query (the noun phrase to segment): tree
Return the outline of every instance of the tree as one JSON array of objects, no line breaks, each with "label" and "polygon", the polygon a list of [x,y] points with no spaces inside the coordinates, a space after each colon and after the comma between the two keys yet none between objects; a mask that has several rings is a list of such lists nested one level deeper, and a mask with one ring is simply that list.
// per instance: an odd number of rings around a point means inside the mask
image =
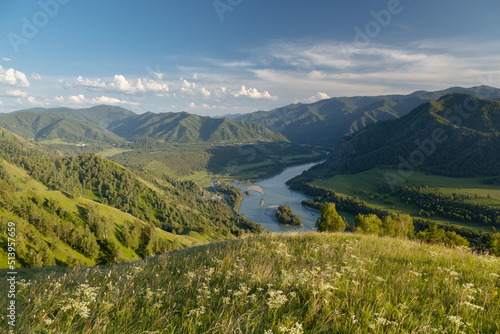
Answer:
[{"label": "tree", "polygon": [[317,221],[315,225],[319,232],[331,232],[344,231],[347,224],[344,218],[340,216],[337,212],[335,208],[335,203],[328,203],[323,205],[321,209],[321,216]]},{"label": "tree", "polygon": [[369,234],[381,234],[382,232],[382,221],[375,214],[371,214],[367,215],[358,214],[355,218],[355,225],[358,231],[362,233]]},{"label": "tree", "polygon": [[297,225],[302,226],[302,222],[299,216],[295,215],[292,210],[290,206],[286,205],[281,205],[277,210],[275,214],[277,219],[280,224],[291,225]]},{"label": "tree", "polygon": [[394,237],[398,236],[403,237],[410,237],[414,235],[414,230],[413,219],[407,214],[396,214],[394,213],[385,217],[382,223],[383,234],[388,235]]},{"label": "tree", "polygon": [[496,233],[490,237],[490,240],[487,246],[489,251],[494,254],[498,256],[500,256],[500,233]]}]

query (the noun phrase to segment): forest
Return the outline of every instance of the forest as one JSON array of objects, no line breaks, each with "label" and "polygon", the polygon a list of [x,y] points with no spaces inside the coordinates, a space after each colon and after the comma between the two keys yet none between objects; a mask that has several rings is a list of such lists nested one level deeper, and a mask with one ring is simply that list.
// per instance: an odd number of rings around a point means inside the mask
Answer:
[{"label": "forest", "polygon": [[[467,241],[471,247],[479,251],[488,251],[500,256],[500,249],[498,246],[500,242],[500,233],[493,233],[480,231],[469,227],[463,227],[450,224],[441,224],[436,227],[438,231],[432,226],[436,223],[420,218],[416,218],[412,220],[417,237],[421,231],[420,237],[424,240],[442,240],[443,243],[457,241],[459,244],[464,243],[452,233],[454,233]],[[312,200],[303,200],[303,205],[319,210],[327,203],[335,203],[337,210],[351,213],[355,215],[374,215],[383,221],[386,217],[390,217],[392,213],[387,210],[379,208],[374,208],[358,198],[349,196],[337,195],[333,190],[323,187],[316,186],[306,183],[311,179],[307,176],[299,176],[287,182],[291,189],[301,191],[308,195],[316,197]],[[346,229],[352,231],[352,226]],[[435,235],[430,238],[429,235]]]},{"label": "forest", "polygon": [[[99,214],[99,209],[91,204],[78,205],[78,213],[66,211],[64,203],[50,198],[45,191],[18,192],[18,188],[29,180],[12,179],[0,163],[0,209],[8,214],[2,214],[0,229],[4,231],[8,222],[7,216],[16,217],[22,230],[19,249],[26,266],[53,265],[55,260],[49,255],[66,244],[86,257],[69,259],[60,265],[82,265],[85,258],[98,263],[118,262],[122,257],[118,252],[117,242],[134,254],[143,257],[181,247],[156,236],[155,227],[177,235],[190,235],[193,231],[217,239],[232,237],[247,232],[262,232],[262,227],[248,220],[235,217],[224,203],[217,201],[205,201],[202,197],[202,190],[193,181],[179,181],[165,177],[145,179],[95,154],[87,154],[69,157],[53,157],[36,146],[27,145],[4,131],[0,136],[0,161],[23,168],[32,178],[45,186],[49,192],[61,192],[67,196],[65,200],[77,203],[76,198],[84,197],[98,204],[115,208],[134,217],[118,230],[112,216]],[[115,231],[113,236],[108,235],[108,229]]]}]

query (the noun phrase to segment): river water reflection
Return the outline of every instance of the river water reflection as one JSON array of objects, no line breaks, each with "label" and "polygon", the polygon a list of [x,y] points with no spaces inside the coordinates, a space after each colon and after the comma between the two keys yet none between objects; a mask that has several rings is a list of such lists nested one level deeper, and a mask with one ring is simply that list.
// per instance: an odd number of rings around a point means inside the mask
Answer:
[{"label": "river water reflection", "polygon": [[[286,169],[280,174],[274,177],[250,184],[239,185],[231,184],[241,189],[245,197],[240,206],[239,212],[249,219],[261,225],[267,230],[273,232],[290,232],[295,231],[304,232],[316,230],[314,226],[316,221],[319,216],[319,213],[306,208],[300,204],[305,199],[311,199],[313,198],[300,192],[290,190],[285,183],[290,179],[317,164],[316,162],[292,167]],[[303,227],[293,226],[285,226],[278,224],[274,218],[274,212],[278,206],[286,204],[290,206],[295,214],[300,217],[304,226]],[[251,192],[251,195],[244,194],[247,190]]]}]

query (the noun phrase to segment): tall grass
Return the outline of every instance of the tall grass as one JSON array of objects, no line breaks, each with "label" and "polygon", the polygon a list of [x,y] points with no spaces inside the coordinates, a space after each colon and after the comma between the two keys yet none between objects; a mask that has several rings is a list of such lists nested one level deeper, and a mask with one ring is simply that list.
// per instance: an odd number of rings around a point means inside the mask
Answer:
[{"label": "tall grass", "polygon": [[[297,333],[500,333],[500,259],[484,255],[473,255],[466,249],[452,249],[404,240],[352,234],[325,234],[311,233],[283,235],[272,234],[188,248],[138,262],[112,266],[51,271],[43,268],[29,280],[18,285],[18,315],[16,333]],[[1,308],[5,311],[8,302],[2,298]],[[8,321],[3,318],[2,325],[5,329]]]}]

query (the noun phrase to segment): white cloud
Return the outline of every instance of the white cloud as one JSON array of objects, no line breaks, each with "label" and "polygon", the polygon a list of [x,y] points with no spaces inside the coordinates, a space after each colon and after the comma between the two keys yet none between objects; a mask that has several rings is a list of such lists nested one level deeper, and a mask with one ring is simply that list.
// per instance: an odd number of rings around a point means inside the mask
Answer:
[{"label": "white cloud", "polygon": [[276,96],[271,96],[268,91],[260,92],[255,88],[251,88],[247,89],[244,85],[242,85],[240,91],[232,93],[234,97],[236,97],[245,96],[254,99],[265,99],[276,100],[279,98]]},{"label": "white cloud", "polygon": [[163,79],[164,75],[163,73],[155,72],[154,71],[154,75],[156,79],[161,80]]},{"label": "white cloud", "polygon": [[17,89],[15,90],[9,90],[2,94],[1,94],[2,96],[11,97],[24,97],[28,96],[28,93]]},{"label": "white cloud", "polygon": [[12,59],[7,57],[2,57],[2,61],[8,62],[13,60]]},{"label": "white cloud", "polygon": [[32,96],[28,96],[27,99],[27,101],[33,105],[42,105],[45,103],[43,102],[38,100],[34,97]]},{"label": "white cloud", "polygon": [[31,75],[31,79],[32,78],[36,80],[42,80],[42,78],[40,74],[38,73],[33,72]]},{"label": "white cloud", "polygon": [[[63,83],[63,86],[67,88],[84,87],[91,91],[104,91],[128,94],[143,93],[149,93],[160,96],[166,95],[169,91],[169,87],[167,83],[163,81],[145,78],[129,79],[122,75],[115,75],[112,81],[104,81],[99,78],[95,79],[84,78],[80,75],[74,83]],[[159,73],[155,73],[156,78],[162,78],[163,74]]]},{"label": "white cloud", "polygon": [[200,90],[203,96],[208,97],[212,96],[211,95],[211,92],[209,91],[205,88],[201,88],[201,90]]},{"label": "white cloud", "polygon": [[317,92],[316,94],[307,99],[301,100],[303,101],[313,103],[321,100],[328,99],[331,97],[327,94],[323,92]]},{"label": "white cloud", "polygon": [[193,78],[193,80],[197,80],[198,78],[198,74],[196,73],[194,73]]},{"label": "white cloud", "polygon": [[30,84],[25,74],[22,72],[15,70],[12,68],[4,69],[1,65],[0,67],[0,85],[7,85],[21,87],[30,87]]},{"label": "white cloud", "polygon": [[105,96],[94,97],[90,98],[85,97],[82,93],[78,95],[74,95],[65,97],[63,96],[56,97],[52,100],[55,102],[62,105],[93,105],[98,104],[119,105],[137,105],[139,103],[126,101],[111,97]]}]

